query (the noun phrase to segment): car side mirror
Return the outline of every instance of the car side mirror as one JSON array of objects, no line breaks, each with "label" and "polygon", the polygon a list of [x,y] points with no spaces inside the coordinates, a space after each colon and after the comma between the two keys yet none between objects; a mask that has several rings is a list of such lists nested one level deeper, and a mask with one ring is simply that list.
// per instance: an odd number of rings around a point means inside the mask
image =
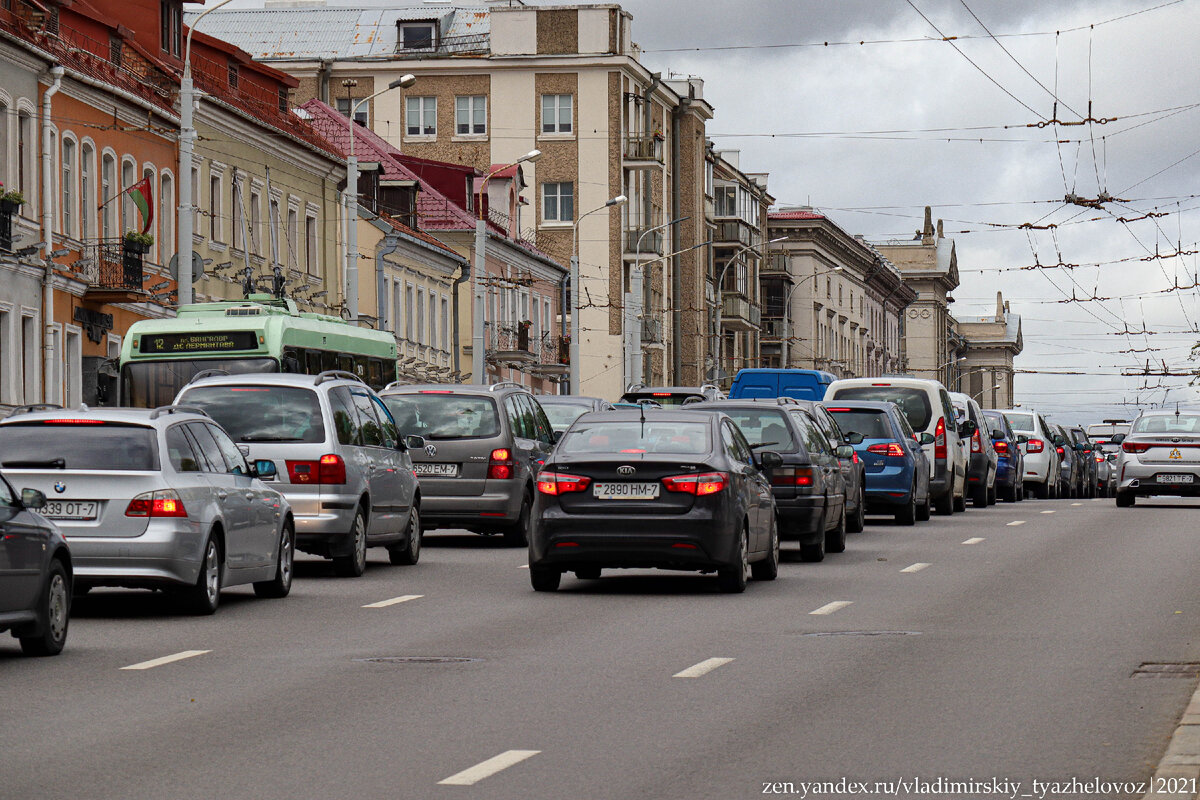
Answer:
[{"label": "car side mirror", "polygon": [[973,435],[976,431],[978,429],[976,423],[970,420],[966,420],[959,424],[958,429],[960,435],[967,436]]},{"label": "car side mirror", "polygon": [[1000,430],[991,430],[991,438],[994,440],[1002,440],[1006,437],[1004,431]]},{"label": "car side mirror", "polygon": [[42,508],[46,505],[46,496],[40,491],[35,489],[25,488],[21,490],[21,499],[22,505],[26,508],[35,510]]},{"label": "car side mirror", "polygon": [[932,444],[936,441],[936,437],[932,434],[928,432],[921,432],[918,437],[918,442],[922,445],[927,445]]},{"label": "car side mirror", "polygon": [[565,430],[556,430],[552,432],[552,440],[556,445],[562,439],[566,432]]},{"label": "car side mirror", "polygon": [[1122,443],[1125,439],[1126,435],[1122,433],[1117,433],[1111,437],[1110,442],[1111,444],[1118,445]]},{"label": "car side mirror", "polygon": [[405,451],[413,449],[422,449],[426,446],[424,437],[417,435],[405,435],[400,441],[398,449]]},{"label": "car side mirror", "polygon": [[251,476],[265,480],[274,478],[277,474],[277,469],[275,464],[272,460],[266,459],[258,459],[251,463]]},{"label": "car side mirror", "polygon": [[853,447],[849,445],[841,445],[837,447],[835,452],[838,458],[846,459],[849,458],[853,458],[855,452]]},{"label": "car side mirror", "polygon": [[1113,453],[1109,453],[1108,455],[1107,453],[1107,460],[1111,462],[1115,462],[1117,459],[1117,454]]},{"label": "car side mirror", "polygon": [[1017,444],[1024,444],[1029,441],[1029,437],[1025,435],[1019,435],[1016,440]]},{"label": "car side mirror", "polygon": [[758,455],[759,466],[764,469],[773,469],[783,466],[783,458],[778,452],[772,451],[764,451]]},{"label": "car side mirror", "polygon": [[845,435],[845,437],[847,442],[852,445],[861,444],[864,440],[864,436],[861,434],[856,432],[852,432]]}]

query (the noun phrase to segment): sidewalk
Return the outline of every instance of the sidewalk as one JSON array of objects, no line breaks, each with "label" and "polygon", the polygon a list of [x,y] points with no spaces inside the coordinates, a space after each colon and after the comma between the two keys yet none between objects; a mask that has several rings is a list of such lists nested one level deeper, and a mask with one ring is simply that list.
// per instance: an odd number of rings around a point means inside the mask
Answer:
[{"label": "sidewalk", "polygon": [[[1200,792],[1195,792],[1200,781],[1200,688],[1196,689],[1184,714],[1152,779],[1150,791],[1143,796],[1143,800],[1162,800],[1169,797],[1185,798],[1200,800]],[[1172,780],[1184,785],[1179,787],[1180,791],[1170,791],[1176,787]]]}]

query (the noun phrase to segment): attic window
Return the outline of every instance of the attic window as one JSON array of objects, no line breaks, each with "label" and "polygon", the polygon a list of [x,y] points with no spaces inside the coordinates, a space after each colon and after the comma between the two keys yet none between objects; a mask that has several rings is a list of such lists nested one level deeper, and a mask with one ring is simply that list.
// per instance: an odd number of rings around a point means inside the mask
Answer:
[{"label": "attic window", "polygon": [[398,49],[407,50],[432,49],[436,47],[437,41],[438,24],[436,20],[424,20],[420,21],[406,21],[398,22]]},{"label": "attic window", "polygon": [[234,63],[228,63],[228,83],[231,88],[238,88],[239,70],[238,65]]},{"label": "attic window", "polygon": [[109,60],[115,67],[120,67],[122,63],[122,41],[118,36],[110,35],[109,43],[110,45],[110,55]]},{"label": "attic window", "polygon": [[284,87],[280,87],[278,90],[278,107],[280,112],[287,113],[288,109],[288,90]]}]

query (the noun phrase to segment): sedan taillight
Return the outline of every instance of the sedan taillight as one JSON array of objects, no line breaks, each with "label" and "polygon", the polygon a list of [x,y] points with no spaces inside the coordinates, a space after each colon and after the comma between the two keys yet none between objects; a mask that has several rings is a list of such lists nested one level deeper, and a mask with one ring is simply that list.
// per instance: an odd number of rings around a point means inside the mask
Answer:
[{"label": "sedan taillight", "polygon": [[994,450],[1000,455],[1008,455],[1008,445],[1006,441],[998,440],[993,442]]},{"label": "sedan taillight", "polygon": [[701,496],[714,494],[722,491],[728,483],[728,475],[724,473],[709,473],[664,477],[661,481],[668,491],[686,493]]},{"label": "sedan taillight", "polygon": [[538,491],[543,494],[556,496],[571,493],[585,491],[590,484],[590,478],[585,476],[579,476],[561,473],[543,472],[538,475],[537,484]]},{"label": "sedan taillight", "polygon": [[1122,450],[1127,453],[1131,453],[1135,454],[1147,452],[1151,448],[1152,444],[1147,442],[1122,442]]},{"label": "sedan taillight", "polygon": [[795,468],[776,468],[772,470],[771,479],[771,485],[782,487],[786,486],[809,487],[813,486],[813,469],[809,467],[797,467]]},{"label": "sedan taillight", "polygon": [[1038,453],[1043,452],[1045,445],[1045,441],[1038,439],[1029,439],[1026,444],[1026,453]]},{"label": "sedan taillight", "polygon": [[175,490],[158,490],[137,495],[129,503],[125,513],[126,517],[143,517],[186,518],[188,515],[179,495]]}]

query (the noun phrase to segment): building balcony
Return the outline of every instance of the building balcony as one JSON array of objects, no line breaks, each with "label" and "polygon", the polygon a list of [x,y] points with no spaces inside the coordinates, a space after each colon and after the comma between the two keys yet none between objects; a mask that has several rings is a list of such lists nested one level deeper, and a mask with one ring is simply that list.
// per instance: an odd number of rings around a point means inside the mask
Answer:
[{"label": "building balcony", "polygon": [[624,246],[626,254],[638,257],[642,255],[663,255],[664,235],[667,229],[661,228],[663,221],[662,208],[652,205],[649,210],[639,209],[630,214],[626,222],[625,241]]},{"label": "building balcony", "polygon": [[760,230],[752,227],[742,220],[717,220],[714,244],[718,246],[723,245],[735,245],[753,247],[759,247],[762,239]]},{"label": "building balcony", "polygon": [[562,376],[568,374],[570,369],[569,339],[550,332],[544,332],[535,342],[538,357],[537,361],[523,368],[531,374],[545,376]]},{"label": "building balcony", "polygon": [[517,365],[534,363],[539,359],[534,344],[536,340],[531,334],[529,326],[518,324],[496,324],[488,323],[485,340],[486,348],[486,358],[489,362]]},{"label": "building balcony", "polygon": [[788,270],[786,257],[779,253],[774,253],[761,264],[759,272],[760,279],[781,279],[789,282],[794,282],[794,278]]},{"label": "building balcony", "polygon": [[623,158],[625,162],[639,162],[660,165],[664,163],[663,149],[663,139],[654,136],[636,135],[627,135],[623,143]]},{"label": "building balcony", "polygon": [[739,293],[733,292],[725,292],[722,297],[721,326],[724,329],[746,331],[758,331],[761,325],[761,310],[758,306]]},{"label": "building balcony", "polygon": [[664,342],[663,333],[663,323],[661,319],[647,317],[642,320],[642,329],[641,340],[643,344],[660,344]]},{"label": "building balcony", "polygon": [[120,238],[90,240],[84,244],[84,261],[89,262],[92,281],[86,292],[87,299],[105,302],[139,302],[145,300],[147,293],[143,288],[144,276],[144,256],[150,247],[133,243]]},{"label": "building balcony", "polygon": [[772,316],[772,317],[762,317],[761,337],[764,342],[771,340],[781,340],[785,337],[786,320],[782,317]]}]

